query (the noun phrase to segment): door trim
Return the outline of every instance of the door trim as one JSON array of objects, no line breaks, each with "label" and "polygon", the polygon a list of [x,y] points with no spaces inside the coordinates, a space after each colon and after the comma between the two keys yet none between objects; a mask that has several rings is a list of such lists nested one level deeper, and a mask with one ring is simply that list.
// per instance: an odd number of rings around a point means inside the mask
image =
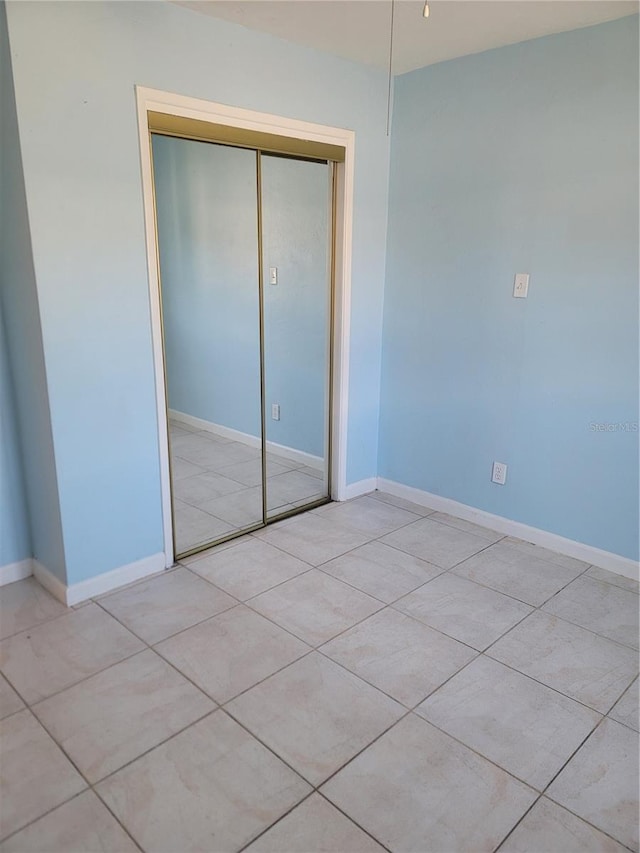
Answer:
[{"label": "door trim", "polygon": [[243,129],[279,135],[297,140],[309,140],[345,148],[344,162],[336,163],[336,236],[334,265],[335,275],[335,308],[333,320],[332,384],[331,463],[331,499],[344,500],[347,494],[346,475],[349,375],[352,246],[355,136],[354,131],[254,111],[140,86],[135,86],[136,95],[150,306],[150,316],[155,380],[165,562],[167,567],[174,564],[174,552],[167,422],[167,404],[165,388],[161,314],[161,298],[158,271],[158,257],[148,112],[163,113]]}]

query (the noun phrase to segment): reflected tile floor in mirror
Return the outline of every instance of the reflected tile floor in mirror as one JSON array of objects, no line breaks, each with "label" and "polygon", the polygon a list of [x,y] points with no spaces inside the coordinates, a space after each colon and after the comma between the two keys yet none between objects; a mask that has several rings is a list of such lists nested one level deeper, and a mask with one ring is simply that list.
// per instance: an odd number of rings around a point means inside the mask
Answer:
[{"label": "reflected tile floor in mirror", "polygon": [[329,504],[185,559],[176,567],[67,610],[31,577],[0,589],[0,679],[1,853],[102,853],[208,851],[212,853],[480,853],[622,853],[638,850],[638,583],[447,515],[376,492],[345,503]]},{"label": "reflected tile floor in mirror", "polygon": [[[180,554],[261,522],[262,518],[262,476],[261,453],[259,449],[170,419],[169,423],[173,485],[176,552]],[[272,452],[267,453],[267,500],[269,517],[309,504],[327,495],[322,471]]]}]

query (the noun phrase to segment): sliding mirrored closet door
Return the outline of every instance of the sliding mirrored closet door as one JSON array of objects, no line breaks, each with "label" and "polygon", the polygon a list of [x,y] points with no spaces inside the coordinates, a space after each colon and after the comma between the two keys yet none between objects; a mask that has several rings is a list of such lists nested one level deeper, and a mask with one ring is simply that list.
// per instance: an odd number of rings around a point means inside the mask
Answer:
[{"label": "sliding mirrored closet door", "polygon": [[153,134],[152,139],[169,429],[175,552],[181,555],[244,528],[260,524],[263,518],[261,428],[260,315],[256,155],[253,151]]},{"label": "sliding mirrored closet door", "polygon": [[320,162],[263,154],[257,150],[151,133],[162,311],[175,554],[180,557],[329,499],[330,414],[331,245],[331,165]]},{"label": "sliding mirrored closet door", "polygon": [[263,155],[261,161],[262,233],[262,261],[265,274],[264,296],[264,365],[266,410],[267,514],[270,518],[328,496],[329,424],[329,369],[331,298],[330,255],[330,166],[326,163]]}]

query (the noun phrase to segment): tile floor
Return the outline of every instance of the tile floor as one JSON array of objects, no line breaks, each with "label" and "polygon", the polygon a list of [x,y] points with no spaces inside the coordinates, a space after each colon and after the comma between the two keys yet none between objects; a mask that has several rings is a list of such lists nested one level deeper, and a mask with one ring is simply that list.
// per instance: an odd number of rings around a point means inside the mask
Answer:
[{"label": "tile floor", "polygon": [[288,853],[362,853],[366,851],[555,853],[638,850],[638,584],[583,563],[378,492],[344,504],[324,506],[186,560],[173,569],[67,611],[31,578],[2,588],[0,596],[0,713],[1,748],[0,851],[82,853],[126,851]]},{"label": "tile floor", "polygon": [[[260,449],[205,431],[198,430],[181,422],[170,420],[169,427],[173,482],[174,517],[177,552],[182,553],[262,521],[262,465]],[[269,451],[267,455],[267,494],[268,516],[274,516],[320,499],[328,494],[322,471]]]}]

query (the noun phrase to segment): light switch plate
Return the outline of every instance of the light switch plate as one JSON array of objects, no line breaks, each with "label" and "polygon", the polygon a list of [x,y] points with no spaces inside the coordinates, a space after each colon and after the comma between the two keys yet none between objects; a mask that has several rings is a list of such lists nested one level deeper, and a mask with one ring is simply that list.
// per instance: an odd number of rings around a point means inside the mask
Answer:
[{"label": "light switch plate", "polygon": [[528,296],[529,274],[519,273],[521,274],[516,274],[514,280],[513,297],[518,298],[525,298]]}]

